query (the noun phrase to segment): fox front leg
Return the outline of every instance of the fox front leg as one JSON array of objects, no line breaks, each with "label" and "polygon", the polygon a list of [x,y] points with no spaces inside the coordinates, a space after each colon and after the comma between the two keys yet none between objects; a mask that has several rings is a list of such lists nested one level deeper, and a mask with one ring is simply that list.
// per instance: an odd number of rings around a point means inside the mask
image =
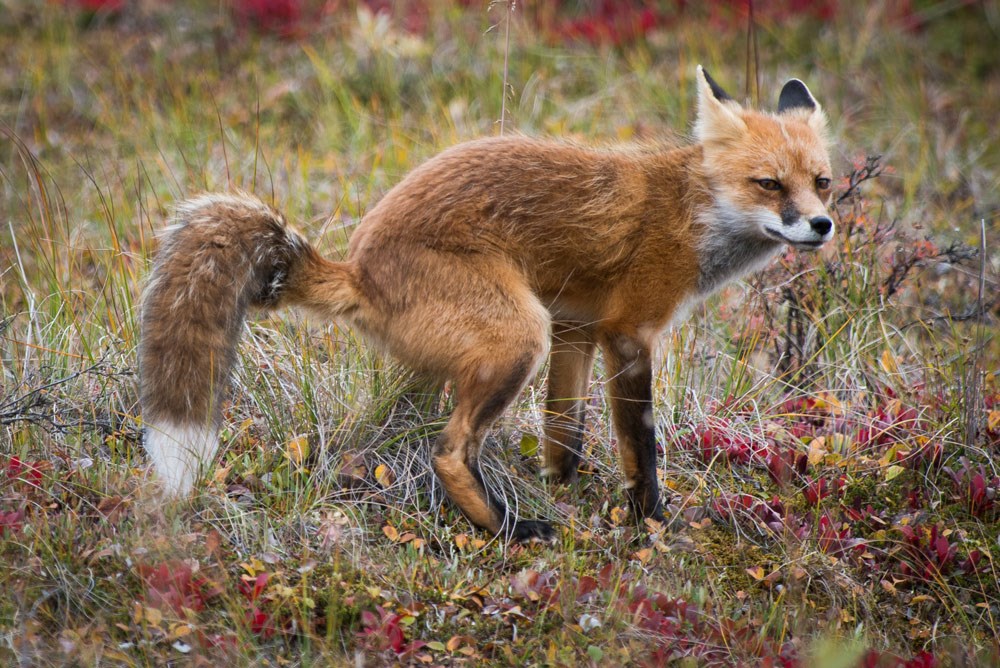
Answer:
[{"label": "fox front leg", "polygon": [[637,337],[619,333],[603,336],[602,345],[608,376],[608,397],[610,402],[628,500],[637,521],[647,518],[663,521],[656,468],[657,449],[652,408],[652,371],[650,346]]}]

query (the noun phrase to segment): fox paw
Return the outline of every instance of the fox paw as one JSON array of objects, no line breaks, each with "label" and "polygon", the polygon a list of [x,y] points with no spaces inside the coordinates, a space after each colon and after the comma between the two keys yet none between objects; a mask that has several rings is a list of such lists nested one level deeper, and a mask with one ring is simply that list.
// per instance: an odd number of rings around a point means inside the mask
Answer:
[{"label": "fox paw", "polygon": [[551,544],[555,542],[556,535],[554,529],[550,523],[542,520],[520,520],[515,522],[513,529],[510,534],[511,541],[524,544],[531,543],[542,543]]},{"label": "fox paw", "polygon": [[574,465],[563,470],[552,470],[546,469],[541,472],[542,479],[549,483],[557,485],[571,485],[577,482],[579,478],[578,466]]}]

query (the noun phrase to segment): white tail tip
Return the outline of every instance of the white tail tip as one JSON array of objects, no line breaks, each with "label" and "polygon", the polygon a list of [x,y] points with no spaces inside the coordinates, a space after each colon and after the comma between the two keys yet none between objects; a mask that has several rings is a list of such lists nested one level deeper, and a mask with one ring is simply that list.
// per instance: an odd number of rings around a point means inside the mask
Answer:
[{"label": "white tail tip", "polygon": [[219,445],[216,431],[200,426],[187,425],[183,426],[166,423],[151,423],[146,425],[144,446],[161,481],[165,493],[171,496],[183,496],[189,493],[197,480],[202,469],[214,457]]}]

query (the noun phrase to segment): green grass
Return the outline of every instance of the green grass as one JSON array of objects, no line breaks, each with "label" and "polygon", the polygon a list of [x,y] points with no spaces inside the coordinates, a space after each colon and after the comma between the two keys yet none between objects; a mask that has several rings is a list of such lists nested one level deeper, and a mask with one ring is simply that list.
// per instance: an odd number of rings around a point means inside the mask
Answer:
[{"label": "green grass", "polygon": [[[667,661],[752,663],[785,650],[823,665],[853,665],[867,647],[910,658],[925,650],[944,662],[998,660],[998,505],[972,506],[968,486],[981,465],[992,494],[1000,436],[1000,394],[995,243],[983,259],[918,248],[926,235],[942,250],[954,241],[978,248],[981,219],[991,243],[997,232],[1000,138],[993,128],[1000,78],[991,49],[999,30],[994,9],[924,2],[923,11],[943,13],[919,31],[903,30],[878,8],[845,7],[831,22],[790,19],[758,28],[762,106],[771,106],[784,77],[804,78],[831,118],[838,174],[849,175],[854,160],[878,153],[891,169],[838,207],[839,247],[816,257],[788,257],[760,276],[726,290],[663,340],[655,382],[669,528],[635,527],[627,519],[599,372],[592,388],[583,485],[551,489],[539,481],[531,444],[541,432],[542,375],[491,433],[484,473],[521,515],[553,518],[561,531],[555,547],[506,546],[476,532],[445,499],[428,466],[428,449],[448,412],[448,396],[429,392],[346,330],[283,313],[253,322],[243,344],[217,472],[190,501],[161,507],[147,490],[136,387],[137,304],[156,238],[174,201],[204,189],[245,188],[273,201],[330,256],[342,252],[358,218],[413,166],[457,141],[498,132],[504,56],[499,12],[438,6],[426,35],[409,36],[395,23],[342,11],[296,42],[235,29],[224,10],[182,2],[130,11],[117,20],[83,24],[57,4],[0,1],[0,523],[0,663],[39,665],[312,665],[401,662],[596,665]],[[739,24],[722,28],[694,9],[673,26],[625,48],[574,46],[552,39],[546,25],[517,19],[512,26],[506,128],[599,143],[686,135],[692,115],[694,64],[701,62],[734,93],[744,90],[746,36]],[[777,483],[759,458],[744,462],[700,445],[707,431],[716,439],[791,452],[808,463]],[[950,319],[976,308],[981,259],[987,282],[982,318]],[[815,504],[803,492],[821,477],[841,487]],[[389,640],[396,631],[425,644],[398,658]],[[894,295],[883,289],[894,269],[914,264]],[[783,526],[768,528],[767,502]]]}]

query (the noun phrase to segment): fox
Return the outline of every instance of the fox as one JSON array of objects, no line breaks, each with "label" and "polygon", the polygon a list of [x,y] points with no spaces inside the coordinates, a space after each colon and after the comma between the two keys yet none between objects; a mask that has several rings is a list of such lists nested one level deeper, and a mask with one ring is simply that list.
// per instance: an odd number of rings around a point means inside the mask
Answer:
[{"label": "fox", "polygon": [[786,247],[813,252],[834,238],[834,224],[828,212],[832,182],[826,114],[801,79],[789,79],[781,89],[776,112],[757,110],[735,100],[699,65],[692,143],[592,147],[559,140],[503,135],[456,144],[411,171],[361,218],[342,261],[326,259],[273,207],[246,192],[207,193],[177,204],[173,224],[163,233],[141,303],[139,358],[144,444],[166,495],[186,496],[217,454],[228,383],[248,313],[295,306],[319,318],[348,324],[374,345],[417,372],[452,385],[454,409],[431,449],[430,464],[448,497],[475,527],[516,542],[554,541],[556,531],[549,520],[516,518],[482,477],[479,463],[486,433],[548,359],[542,446],[542,475],[560,485],[578,480],[585,426],[585,403],[597,351],[601,351],[626,500],[637,521],[664,520],[659,488],[652,385],[653,355],[659,335],[721,286],[762,268]]}]

